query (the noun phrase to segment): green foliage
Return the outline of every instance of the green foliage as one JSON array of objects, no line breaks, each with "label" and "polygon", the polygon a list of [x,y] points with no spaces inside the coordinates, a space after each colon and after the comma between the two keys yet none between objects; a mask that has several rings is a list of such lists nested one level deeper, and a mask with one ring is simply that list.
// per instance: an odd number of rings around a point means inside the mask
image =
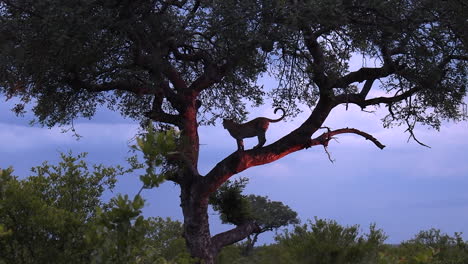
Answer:
[{"label": "green foliage", "polygon": [[318,219],[316,217],[315,222],[310,222],[301,226],[296,226],[292,232],[286,231],[275,238],[284,255],[280,257],[288,259],[288,263],[322,263],[326,264],[331,263],[364,263],[375,258],[386,237],[380,229],[376,229],[375,225],[371,225],[369,233],[364,235],[359,235],[359,226],[355,226],[343,227],[334,221]]},{"label": "green foliage", "polygon": [[[126,195],[118,195],[107,202],[102,202],[102,193],[113,189],[117,176],[132,171],[133,167],[126,170],[121,167],[105,167],[101,165],[94,165],[91,171],[84,160],[85,154],[75,156],[61,154],[62,161],[54,166],[46,162],[32,169],[34,175],[22,180],[14,176],[12,168],[0,170],[0,264],[21,263],[131,263],[186,264],[197,263],[190,256],[185,247],[185,242],[181,235],[183,230],[181,222],[168,219],[143,217],[144,200],[138,195],[131,199]],[[246,242],[224,248],[218,258],[218,263],[241,264],[334,263],[369,264],[464,264],[468,262],[468,243],[463,240],[460,233],[450,236],[435,229],[420,232],[412,239],[397,246],[384,245],[385,234],[372,224],[368,233],[360,236],[358,226],[343,227],[334,221],[316,219],[303,225],[295,226],[294,230],[280,232],[276,238],[276,243],[253,248],[251,254],[245,255]],[[255,197],[256,205],[250,204],[251,216],[256,217],[256,206],[267,207],[276,203],[263,198]],[[222,187],[237,191],[237,195],[247,200],[241,193],[247,180],[239,180]],[[264,221],[265,225],[275,226],[272,222]]]},{"label": "green foliage", "polygon": [[133,199],[119,195],[106,202],[101,199],[104,192],[113,190],[117,176],[133,171],[137,163],[133,163],[130,169],[126,170],[119,166],[113,167],[106,167],[102,165],[94,165],[91,171],[84,160],[86,153],[75,156],[61,154],[62,160],[55,166],[46,162],[32,169],[33,175],[22,180],[12,175],[12,168],[0,170],[0,263],[133,263],[190,263],[191,259],[186,250],[181,236],[182,228],[181,223],[170,219],[152,218],[145,219],[141,214],[145,201],[138,195]]},{"label": "green foliage", "polygon": [[19,180],[8,172],[3,171],[1,177],[0,223],[10,234],[0,238],[0,250],[3,260],[8,263],[79,263],[88,261],[89,247],[83,239],[84,232],[89,226],[90,220],[96,216],[96,207],[106,207],[100,198],[105,189],[112,190],[115,184],[116,176],[123,173],[123,169],[119,167],[94,166],[92,172],[88,171],[88,167],[82,159],[87,155],[81,154],[74,158],[71,154],[61,154],[62,161],[57,165],[49,165],[46,161],[42,166],[38,166],[32,169],[33,175],[25,180]]},{"label": "green foliage", "polygon": [[345,227],[338,225],[335,221],[315,219],[315,221],[301,226],[296,226],[292,232],[284,231],[276,236],[276,243],[255,248],[250,256],[243,255],[243,244],[237,244],[224,248],[218,258],[219,263],[225,264],[278,264],[315,263],[338,264],[342,263],[351,264],[458,264],[467,263],[468,251],[467,242],[462,239],[459,232],[452,236],[441,233],[437,228],[419,232],[414,238],[399,245],[384,245],[385,236],[381,229],[376,229],[375,225],[371,225],[368,234],[359,235],[358,226]]},{"label": "green foliage", "polygon": [[278,228],[293,224],[299,224],[299,220],[297,217],[297,213],[281,202],[277,201],[271,201],[266,197],[254,195],[249,195],[246,197],[249,202],[254,218],[260,226],[263,231],[270,231],[278,229]]},{"label": "green foliage", "polygon": [[386,238],[382,230],[376,229],[375,225],[371,225],[369,233],[362,235],[359,234],[358,226],[344,227],[331,220],[322,220],[316,218],[314,223],[311,221],[307,224],[295,226],[294,231],[289,231],[285,230],[276,236],[276,243],[255,248],[249,256],[243,255],[242,245],[239,244],[225,248],[221,253],[218,259],[220,263],[231,263],[262,264],[260,263],[279,264],[321,263],[328,264],[375,264],[378,260],[379,252],[384,249],[383,242]]},{"label": "green foliage", "polygon": [[183,229],[182,224],[178,221],[173,221],[169,218],[164,219],[160,217],[149,218],[148,225],[148,231],[146,234],[146,243],[145,247],[147,252],[158,256],[160,260],[165,259],[170,263],[187,264],[193,262],[186,248],[185,241],[182,236]]},{"label": "green foliage", "polygon": [[460,264],[468,262],[468,246],[467,242],[463,240],[460,233],[455,233],[453,237],[442,233],[437,229],[432,229],[420,232],[412,239],[403,243],[397,247],[390,248],[381,254],[381,263],[419,264]]},{"label": "green foliage", "polygon": [[[413,121],[438,127],[444,118],[459,120],[465,116],[459,108],[466,93],[467,60],[466,55],[467,48],[465,4],[460,0],[437,1],[348,1],[326,0],[302,1],[185,1],[178,3],[159,1],[119,1],[115,0],[95,1],[23,0],[1,2],[0,25],[0,91],[8,97],[17,96],[22,100],[14,110],[18,113],[24,112],[24,104],[34,102],[33,110],[42,125],[70,124],[77,116],[92,117],[97,107],[105,104],[111,109],[120,111],[123,115],[140,120],[145,119],[145,112],[152,108],[151,93],[143,89],[156,90],[169,78],[164,68],[171,65],[188,84],[201,76],[208,67],[230,63],[221,79],[200,94],[203,110],[206,123],[213,123],[219,115],[246,116],[245,101],[251,101],[255,106],[263,103],[264,96],[268,91],[255,83],[258,76],[269,71],[281,84],[269,94],[277,104],[285,105],[291,113],[299,101],[313,107],[319,96],[315,59],[303,35],[305,28],[317,33],[319,46],[323,49],[321,70],[331,84],[347,73],[351,55],[356,54],[388,62],[395,68],[391,75],[381,74],[383,91],[393,94],[405,92],[415,87],[422,87],[411,101],[399,100],[392,107],[393,114],[384,121],[386,125],[398,124]],[[332,87],[335,94],[347,94],[355,92],[356,84]],[[164,103],[164,109],[174,113],[174,106]],[[143,54],[147,55],[153,61],[145,63]],[[110,90],[114,93],[99,93]]]},{"label": "green foliage", "polygon": [[220,217],[223,223],[228,223],[236,225],[240,225],[248,221],[253,220],[253,217],[250,204],[246,197],[242,193],[248,181],[248,178],[243,178],[233,181],[235,182],[228,181],[221,186],[217,191],[213,193],[210,197],[209,203],[212,205],[214,210],[220,212]]},{"label": "green foliage", "polygon": [[236,225],[240,225],[249,221],[254,221],[259,226],[260,230],[258,233],[252,234],[247,237],[247,241],[243,245],[243,254],[249,256],[260,234],[268,231],[277,230],[278,228],[292,224],[297,224],[301,221],[297,218],[297,213],[281,202],[271,201],[266,197],[251,195],[243,195],[242,192],[248,182],[248,178],[241,178],[232,182],[227,180],[219,189],[210,196],[209,202],[213,207],[214,210],[219,212],[222,222]]},{"label": "green foliage", "polygon": [[149,189],[157,187],[170,177],[174,172],[174,164],[169,161],[168,157],[178,154],[177,150],[180,144],[183,144],[181,139],[180,132],[172,128],[164,131],[156,131],[151,123],[147,128],[146,132],[136,138],[136,145],[132,145],[131,149],[142,152],[147,166],[145,175],[140,175],[140,180],[142,181],[144,189]]},{"label": "green foliage", "polygon": [[192,259],[185,248],[185,242],[182,237],[182,227],[181,223],[170,219],[154,218],[145,219],[141,214],[141,210],[145,204],[143,200],[138,194],[133,200],[129,200],[127,195],[123,196],[119,195],[111,200],[110,205],[110,209],[104,212],[99,210],[96,220],[96,224],[91,227],[87,232],[85,237],[88,244],[93,245],[93,249],[91,255],[91,263],[102,263],[104,262],[125,264],[128,263],[192,263]]},{"label": "green foliage", "polygon": [[248,182],[248,178],[241,178],[234,181],[228,181],[221,186],[217,191],[212,194],[209,201],[215,211],[219,211],[222,222],[237,225],[253,220],[260,226],[262,232],[269,231],[291,224],[298,224],[297,213],[281,203],[276,201],[271,201],[266,197],[251,195],[243,195],[242,193]]}]

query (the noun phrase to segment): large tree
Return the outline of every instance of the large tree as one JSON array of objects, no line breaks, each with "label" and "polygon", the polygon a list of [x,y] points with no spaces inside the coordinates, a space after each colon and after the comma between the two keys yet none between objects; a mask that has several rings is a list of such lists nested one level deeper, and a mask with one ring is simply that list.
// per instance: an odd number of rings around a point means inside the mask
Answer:
[{"label": "large tree", "polygon": [[[31,103],[40,124],[47,126],[72,125],[75,118],[82,116],[91,118],[98,106],[105,105],[143,123],[154,121],[160,129],[178,127],[183,143],[179,144],[177,171],[167,178],[181,187],[181,203],[184,219],[184,236],[191,254],[211,264],[222,247],[243,239],[260,228],[253,222],[247,222],[229,231],[212,236],[209,230],[207,209],[209,195],[232,176],[251,167],[273,162],[291,153],[317,145],[327,146],[334,135],[354,132],[384,149],[383,144],[367,133],[354,128],[328,129],[316,135],[333,108],[342,104],[354,104],[363,108],[382,105],[389,109],[383,125],[406,125],[411,136],[416,124],[425,124],[438,128],[444,119],[459,120],[465,116],[461,108],[466,91],[468,37],[466,33],[466,3],[459,0],[438,1],[426,0],[345,1],[336,0],[270,1],[202,0],[0,0],[0,92],[8,98],[15,97],[20,99],[14,110],[21,115],[25,103]],[[271,144],[257,149],[234,152],[220,161],[204,176],[198,172],[199,142],[198,125],[213,124],[219,117],[246,118],[245,103],[261,104],[267,95],[293,115],[303,103],[312,109],[308,117],[295,129]],[[361,55],[376,61],[373,67],[364,67],[350,72],[348,63],[353,55]],[[264,89],[256,84],[256,78],[265,71],[277,78],[280,85],[273,89]]]}]

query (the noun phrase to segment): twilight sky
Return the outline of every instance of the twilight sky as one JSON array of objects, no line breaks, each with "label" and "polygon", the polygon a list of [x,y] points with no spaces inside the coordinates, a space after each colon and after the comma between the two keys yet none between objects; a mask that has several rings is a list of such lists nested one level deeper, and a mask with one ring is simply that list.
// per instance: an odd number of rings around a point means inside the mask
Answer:
[{"label": "twilight sky", "polygon": [[[358,107],[350,107],[347,112],[344,107],[335,108],[324,124],[334,129],[352,127],[368,132],[388,146],[382,151],[369,141],[354,135],[338,135],[338,141],[331,141],[329,151],[335,161],[331,163],[321,146],[294,153],[276,162],[246,170],[239,176],[250,177],[250,182],[246,189],[247,193],[267,196],[272,200],[281,201],[297,212],[303,223],[315,216],[334,220],[343,225],[360,224],[362,231],[367,232],[369,224],[376,223],[389,237],[386,243],[396,243],[412,238],[418,231],[435,227],[451,235],[455,232],[464,232],[464,238],[468,240],[468,161],[468,124],[464,122],[458,124],[446,123],[439,132],[421,127],[416,132],[418,139],[432,147],[428,149],[411,140],[407,142],[408,134],[403,133],[403,128],[384,129],[381,124],[382,112],[370,113],[361,112]],[[102,108],[92,120],[79,119],[75,123],[75,128],[83,138],[77,142],[71,133],[61,133],[61,128],[30,127],[28,123],[33,117],[30,113],[22,117],[17,117],[9,110],[13,105],[12,101],[5,102],[0,98],[0,168],[14,166],[16,176],[24,177],[29,175],[29,168],[40,164],[44,161],[56,162],[59,158],[59,152],[89,152],[87,160],[91,163],[116,164],[125,164],[125,157],[130,155],[128,145],[138,128],[137,122],[121,118],[119,114]],[[219,161],[236,150],[236,143],[218,121],[217,127],[201,127],[200,132],[201,151],[199,168],[203,175]],[[182,220],[181,210],[179,206],[179,187],[168,181],[157,189],[144,191],[143,195],[147,199],[146,216],[159,216]],[[293,120],[271,124],[267,134],[267,144],[290,132],[311,113],[307,111]],[[141,186],[137,176],[127,175],[119,179],[117,192],[135,195]],[[259,116],[276,117],[271,107],[266,105],[250,113],[249,119]],[[220,224],[217,215],[211,215],[213,234],[231,228]],[[260,242],[271,242],[274,233],[260,235]],[[256,139],[246,139],[246,149],[250,149],[257,143]]]}]

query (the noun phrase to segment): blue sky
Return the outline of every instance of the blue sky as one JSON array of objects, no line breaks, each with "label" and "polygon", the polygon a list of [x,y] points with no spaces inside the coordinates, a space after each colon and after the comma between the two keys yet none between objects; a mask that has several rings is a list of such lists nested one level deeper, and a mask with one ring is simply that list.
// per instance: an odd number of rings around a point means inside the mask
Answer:
[{"label": "blue sky", "polygon": [[[388,243],[396,243],[412,238],[418,231],[435,227],[447,233],[464,232],[464,238],[468,240],[468,161],[468,124],[464,122],[456,124],[446,123],[439,132],[419,127],[416,132],[419,139],[433,148],[427,149],[413,141],[407,142],[408,135],[403,133],[403,128],[384,129],[381,124],[382,112],[378,110],[371,115],[351,106],[348,111],[341,107],[334,110],[325,124],[333,129],[351,127],[365,131],[373,135],[388,147],[381,151],[370,142],[353,135],[340,135],[337,141],[330,142],[329,151],[335,161],[331,163],[321,146],[294,153],[273,163],[249,169],[238,175],[251,178],[245,192],[267,196],[273,200],[282,201],[296,211],[303,222],[314,217],[333,219],[344,225],[359,224],[363,231],[367,231],[369,224],[375,223],[389,235]],[[17,117],[9,110],[13,105],[12,101],[6,102],[0,100],[0,167],[14,166],[16,175],[23,177],[29,175],[29,169],[47,160],[53,162],[59,160],[59,153],[71,150],[75,153],[89,152],[88,161],[92,163],[124,164],[125,158],[130,155],[128,145],[138,128],[137,122],[122,118],[116,113],[101,109],[92,120],[76,120],[75,127],[83,139],[76,141],[71,133],[62,133],[60,128],[47,129],[27,125],[34,116]],[[200,127],[201,152],[200,157],[200,172],[204,174],[219,161],[236,149],[236,143],[218,121],[217,127]],[[168,181],[157,189],[143,192],[148,204],[144,215],[169,217],[182,220],[179,204],[179,187]],[[304,114],[286,122],[271,124],[267,136],[268,144],[288,133],[310,114],[310,110],[305,110]],[[140,186],[137,176],[128,175],[121,178],[116,192],[135,194]],[[267,105],[253,111],[249,117],[263,116],[274,117],[272,108]],[[231,228],[220,224],[215,214],[211,215],[213,234]],[[274,233],[262,235],[260,242],[271,242]],[[246,148],[251,148],[257,143],[255,139],[246,139]]]}]

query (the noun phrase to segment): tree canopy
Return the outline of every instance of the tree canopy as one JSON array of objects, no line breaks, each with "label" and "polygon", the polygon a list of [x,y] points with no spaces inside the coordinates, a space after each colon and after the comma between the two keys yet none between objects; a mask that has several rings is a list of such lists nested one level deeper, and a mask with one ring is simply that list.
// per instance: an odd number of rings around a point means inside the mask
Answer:
[{"label": "tree canopy", "polygon": [[[98,106],[104,104],[128,117],[140,119],[150,112],[154,120],[175,124],[179,123],[174,112],[180,112],[180,103],[176,99],[180,91],[196,93],[202,102],[202,112],[208,112],[210,122],[220,115],[244,116],[244,99],[260,104],[265,91],[255,83],[258,74],[268,72],[278,77],[279,86],[269,92],[277,104],[294,106],[298,101],[314,107],[321,93],[329,92],[335,96],[335,104],[352,103],[363,107],[381,104],[387,105],[390,115],[384,122],[420,122],[438,127],[441,118],[459,119],[462,113],[459,108],[465,93],[466,79],[466,46],[468,41],[464,29],[467,23],[464,15],[467,8],[463,1],[339,1],[237,1],[65,1],[49,0],[43,1],[12,0],[1,2],[1,90],[7,96],[20,96],[23,102],[35,101],[34,111],[43,125],[68,124],[78,116],[91,117]],[[375,60],[374,67],[365,67],[349,73],[349,60],[354,54]],[[388,97],[368,95],[376,79],[381,81],[379,86]],[[356,84],[363,82],[366,88],[359,91]],[[22,108],[19,104],[16,109],[19,113]]]},{"label": "tree canopy", "polygon": [[[27,103],[31,103],[39,124],[51,127],[55,125],[73,125],[73,120],[80,116],[91,118],[99,105],[104,105],[144,124],[155,122],[160,130],[175,127],[180,130],[180,144],[170,158],[180,161],[170,179],[181,186],[181,205],[184,216],[184,233],[190,253],[210,264],[222,247],[243,239],[259,228],[254,222],[248,222],[230,231],[211,236],[208,226],[208,197],[230,177],[251,167],[273,162],[291,153],[317,145],[328,146],[329,141],[338,134],[353,133],[362,136],[381,148],[386,147],[371,135],[356,128],[329,129],[323,126],[325,121],[335,106],[353,104],[362,108],[384,106],[389,112],[383,119],[384,126],[404,125],[415,140],[413,130],[418,123],[438,129],[444,120],[461,120],[467,117],[463,107],[467,83],[467,5],[464,1],[400,0],[370,1],[318,0],[289,1],[277,0],[238,1],[172,0],[94,0],[66,1],[0,0],[0,93],[8,98],[20,98],[13,111],[21,115]],[[272,144],[252,150],[234,152],[217,164],[204,176],[198,172],[199,143],[198,125],[215,123],[220,116],[241,120],[245,118],[247,105],[261,105],[267,97],[272,99],[274,105],[283,106],[291,117],[305,105],[309,115],[299,126]],[[258,77],[266,74],[275,78],[278,84],[274,87],[262,87],[257,82]],[[351,58],[360,56],[368,61],[356,69],[352,68]],[[322,128],[323,134],[315,135]]]}]

